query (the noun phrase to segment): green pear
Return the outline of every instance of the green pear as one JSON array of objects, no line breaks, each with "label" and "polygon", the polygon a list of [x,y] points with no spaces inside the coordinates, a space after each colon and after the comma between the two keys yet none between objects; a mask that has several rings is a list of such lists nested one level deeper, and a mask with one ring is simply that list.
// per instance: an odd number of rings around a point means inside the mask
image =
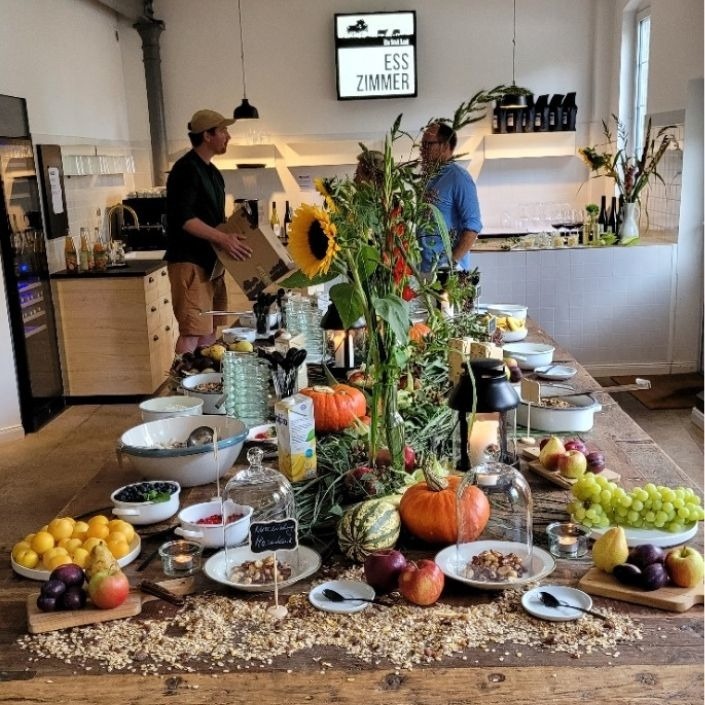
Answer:
[{"label": "green pear", "polygon": [[629,553],[626,537],[623,527],[617,526],[607,531],[595,541],[592,551],[592,556],[594,564],[600,569],[607,573],[611,573],[616,566],[624,563],[627,561]]},{"label": "green pear", "polygon": [[554,471],[558,469],[558,458],[565,453],[565,448],[560,438],[555,436],[551,436],[542,447],[539,454],[539,460],[542,466],[549,470]]}]

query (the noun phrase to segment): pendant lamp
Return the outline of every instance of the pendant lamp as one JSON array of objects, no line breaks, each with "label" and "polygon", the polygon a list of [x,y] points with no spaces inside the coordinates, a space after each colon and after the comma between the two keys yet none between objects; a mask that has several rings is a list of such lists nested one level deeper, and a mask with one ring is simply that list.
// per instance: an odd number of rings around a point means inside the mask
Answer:
[{"label": "pendant lamp", "polygon": [[513,28],[512,51],[512,90],[504,94],[500,102],[500,109],[519,109],[527,107],[527,96],[517,88],[515,81],[516,55],[516,0],[513,0]]},{"label": "pendant lamp", "polygon": [[238,16],[240,37],[241,53],[242,80],[243,84],[243,98],[241,104],[234,110],[233,114],[234,120],[249,119],[259,119],[259,114],[257,108],[250,104],[246,96],[246,84],[245,61],[242,20],[241,11],[241,0],[238,0]]}]

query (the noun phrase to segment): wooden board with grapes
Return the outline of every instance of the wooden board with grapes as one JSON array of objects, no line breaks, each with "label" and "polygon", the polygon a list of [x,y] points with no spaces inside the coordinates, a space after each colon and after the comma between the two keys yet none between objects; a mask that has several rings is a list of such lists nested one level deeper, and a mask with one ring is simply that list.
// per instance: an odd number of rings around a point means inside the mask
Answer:
[{"label": "wooden board with grapes", "polygon": [[648,483],[628,490],[600,474],[586,473],[570,488],[573,498],[566,507],[573,520],[591,529],[594,539],[613,526],[624,526],[628,545],[632,546],[649,543],[661,547],[678,545],[691,539],[697,531],[697,525],[705,516],[700,498],[691,487],[671,487]]}]

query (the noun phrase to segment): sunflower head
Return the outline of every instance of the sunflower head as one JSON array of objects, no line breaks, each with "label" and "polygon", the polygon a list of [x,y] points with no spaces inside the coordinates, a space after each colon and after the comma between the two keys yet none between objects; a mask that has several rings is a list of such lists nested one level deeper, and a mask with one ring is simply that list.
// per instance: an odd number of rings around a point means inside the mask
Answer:
[{"label": "sunflower head", "polygon": [[328,214],[322,208],[303,203],[296,211],[291,226],[288,247],[293,259],[301,271],[310,278],[327,273],[336,254],[341,249],[336,240],[337,231]]}]

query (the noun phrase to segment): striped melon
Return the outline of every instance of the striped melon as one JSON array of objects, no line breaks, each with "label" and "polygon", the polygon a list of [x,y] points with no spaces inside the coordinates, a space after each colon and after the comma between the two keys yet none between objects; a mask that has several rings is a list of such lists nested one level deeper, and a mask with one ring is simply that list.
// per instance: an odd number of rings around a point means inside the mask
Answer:
[{"label": "striped melon", "polygon": [[378,550],[391,548],[395,545],[400,533],[401,522],[399,513],[394,504],[383,499],[373,499],[361,503],[346,511],[338,524],[337,531],[339,545],[342,552],[349,558],[358,562],[363,562],[368,555]]}]

